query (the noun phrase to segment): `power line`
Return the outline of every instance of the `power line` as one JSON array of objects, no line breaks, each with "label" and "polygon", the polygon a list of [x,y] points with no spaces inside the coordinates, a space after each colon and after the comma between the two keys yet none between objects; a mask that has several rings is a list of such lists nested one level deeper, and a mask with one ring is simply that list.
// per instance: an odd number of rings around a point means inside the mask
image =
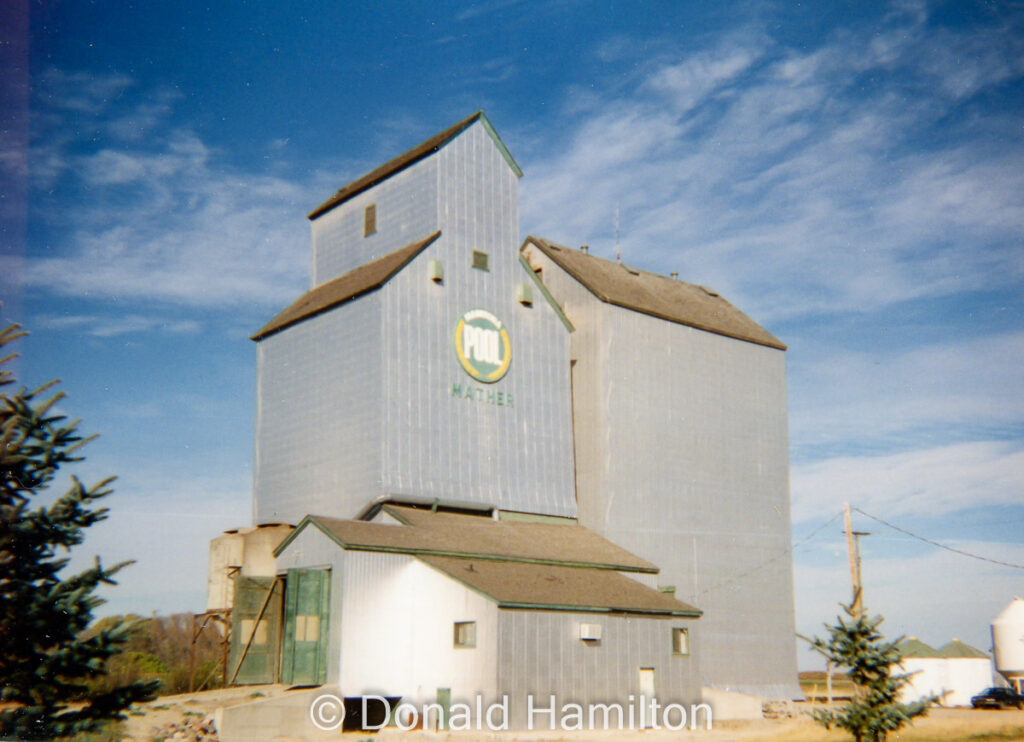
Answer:
[{"label": "power line", "polygon": [[952,547],[946,545],[916,534],[868,513],[857,507],[853,507],[852,509],[865,516],[894,530],[916,539],[937,547],[960,555],[1002,566],[1018,569],[1024,569],[1024,565],[1016,564],[993,559],[975,554]]},{"label": "power line", "polygon": [[827,527],[844,515],[842,510],[830,519],[822,524],[800,541],[767,560],[744,572],[734,575],[730,578],[712,587],[697,593],[698,597],[732,584],[745,577],[756,572],[790,554],[797,548],[807,543]]}]

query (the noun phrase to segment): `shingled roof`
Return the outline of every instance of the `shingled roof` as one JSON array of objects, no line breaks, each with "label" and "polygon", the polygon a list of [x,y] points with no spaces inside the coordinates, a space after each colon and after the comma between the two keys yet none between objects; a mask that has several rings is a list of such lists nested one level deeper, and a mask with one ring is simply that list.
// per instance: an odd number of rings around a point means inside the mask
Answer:
[{"label": "shingled roof", "polygon": [[274,552],[277,557],[307,528],[314,527],[345,550],[407,554],[495,601],[502,608],[616,612],[697,618],[702,611],[621,573],[657,573],[657,567],[579,525],[523,521],[499,521],[485,515],[440,511],[390,504],[382,506],[399,524],[307,516]]},{"label": "shingled roof", "polygon": [[476,113],[423,142],[412,149],[384,164],[338,190],[336,194],[312,211],[307,217],[312,220],[318,217],[349,199],[436,152],[477,121],[481,122],[509,165],[518,176],[522,176],[522,171],[482,111]]},{"label": "shingled roof", "polygon": [[708,288],[633,268],[622,263],[603,259],[578,250],[567,248],[531,235],[525,241],[521,249],[533,245],[603,302],[720,335],[781,350],[787,350],[784,344],[729,302]]},{"label": "shingled roof", "polygon": [[366,264],[309,291],[280,313],[250,338],[257,341],[298,322],[328,310],[345,302],[379,288],[440,236],[440,230],[422,240],[410,244],[383,257]]},{"label": "shingled roof", "polygon": [[425,555],[474,557],[482,559],[556,564],[635,572],[656,573],[658,568],[586,528],[577,525],[514,521],[496,521],[487,516],[425,510],[402,506],[386,505],[384,510],[406,525],[398,526],[382,523],[339,519],[313,515],[307,516],[278,548],[279,553],[306,527],[313,525],[343,548]]},{"label": "shingled roof", "polygon": [[419,556],[420,560],[495,601],[500,607],[637,613],[698,617],[702,615],[701,610],[676,599],[672,595],[655,590],[615,571],[552,565],[453,557]]}]

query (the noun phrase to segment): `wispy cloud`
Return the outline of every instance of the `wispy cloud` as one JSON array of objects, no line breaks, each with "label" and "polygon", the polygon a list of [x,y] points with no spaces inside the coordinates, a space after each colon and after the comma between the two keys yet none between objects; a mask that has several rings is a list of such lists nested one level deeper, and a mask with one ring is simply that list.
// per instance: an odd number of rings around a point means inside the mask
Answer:
[{"label": "wispy cloud", "polygon": [[800,362],[793,364],[789,382],[801,391],[791,399],[791,417],[798,461],[840,443],[868,452],[877,452],[881,447],[904,449],[907,441],[930,437],[936,444],[1000,437],[1024,424],[1024,333],[1016,332],[969,338],[952,337],[943,342],[894,349],[878,343],[872,351],[846,351],[801,353]]},{"label": "wispy cloud", "polygon": [[[679,270],[684,278],[715,286],[764,322],[875,309],[923,297],[941,297],[983,287],[1012,285],[1024,276],[1020,256],[990,248],[1018,236],[1024,221],[1024,149],[1009,123],[990,116],[983,138],[972,121],[960,122],[965,102],[1023,74],[1016,60],[985,66],[988,54],[1019,60],[1017,37],[1005,27],[942,33],[944,48],[917,14],[900,13],[884,29],[838,34],[809,50],[786,48],[753,29],[724,43],[661,63],[635,88],[590,97],[594,109],[581,108],[575,99],[568,110],[570,140],[525,166],[522,219],[526,228],[570,244],[587,242],[597,254],[613,255],[613,220],[620,209],[623,254],[640,256],[654,270]],[[978,72],[966,72],[955,64],[959,54],[977,61]],[[919,148],[922,138],[931,142],[925,154]],[[937,87],[951,92],[935,97]]]},{"label": "wispy cloud", "polygon": [[974,508],[1019,504],[1024,487],[1024,448],[1017,442],[979,441],[876,456],[840,456],[795,467],[792,472],[792,519],[798,523],[820,517],[820,513],[838,510],[845,501],[884,518],[915,513],[927,513],[931,516],[942,516]]},{"label": "wispy cloud", "polygon": [[[34,208],[56,249],[48,254],[28,253],[21,278],[23,287],[74,297],[169,302],[194,306],[235,306],[274,307],[288,301],[305,287],[308,228],[303,213],[329,189],[317,173],[301,184],[271,173],[242,171],[227,165],[192,131],[168,118],[175,94],[163,93],[113,105],[110,98],[134,87],[124,75],[95,79],[83,74],[52,71],[45,77],[52,89],[45,119],[54,137],[40,137],[34,148],[42,168],[33,174],[37,192]],[[74,123],[61,117],[65,110],[87,115],[84,126],[100,128],[120,137],[121,145],[92,150],[65,130]],[[65,198],[58,211],[46,195],[59,178]],[[130,323],[91,331],[119,334],[141,326],[137,317]],[[143,138],[136,135],[156,127],[159,135]],[[67,198],[67,193],[81,193],[81,198]]]},{"label": "wispy cloud", "polygon": [[95,337],[112,337],[126,334],[160,332],[172,334],[189,334],[198,332],[201,328],[199,321],[176,319],[170,320],[154,316],[146,316],[134,314],[112,316],[96,315],[54,315],[37,317],[35,321],[40,328],[54,330],[74,330]]}]

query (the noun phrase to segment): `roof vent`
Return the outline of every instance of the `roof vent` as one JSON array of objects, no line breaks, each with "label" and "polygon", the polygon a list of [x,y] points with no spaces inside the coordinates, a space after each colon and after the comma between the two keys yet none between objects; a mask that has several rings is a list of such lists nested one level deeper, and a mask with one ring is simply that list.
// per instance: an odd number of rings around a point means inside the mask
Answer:
[{"label": "roof vent", "polygon": [[580,250],[585,254],[589,254],[589,245],[583,244],[585,245],[581,245]]},{"label": "roof vent", "polygon": [[679,276],[678,272],[674,271],[670,273],[670,277],[674,280],[678,280],[678,276]]}]

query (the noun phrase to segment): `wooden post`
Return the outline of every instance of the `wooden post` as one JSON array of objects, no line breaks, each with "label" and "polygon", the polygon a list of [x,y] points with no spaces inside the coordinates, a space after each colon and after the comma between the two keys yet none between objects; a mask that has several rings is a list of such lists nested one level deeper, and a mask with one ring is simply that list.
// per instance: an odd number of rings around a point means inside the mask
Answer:
[{"label": "wooden post", "polygon": [[855,615],[859,614],[860,595],[859,572],[854,554],[854,543],[851,514],[849,503],[844,503],[844,517],[845,533],[847,537],[848,554],[853,594],[852,608]]}]

